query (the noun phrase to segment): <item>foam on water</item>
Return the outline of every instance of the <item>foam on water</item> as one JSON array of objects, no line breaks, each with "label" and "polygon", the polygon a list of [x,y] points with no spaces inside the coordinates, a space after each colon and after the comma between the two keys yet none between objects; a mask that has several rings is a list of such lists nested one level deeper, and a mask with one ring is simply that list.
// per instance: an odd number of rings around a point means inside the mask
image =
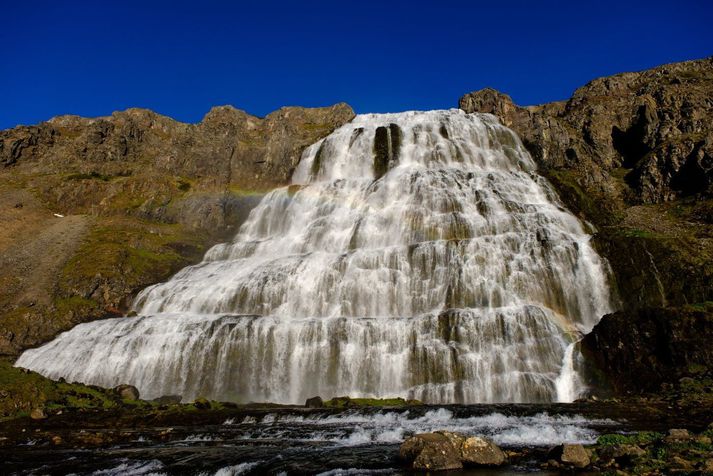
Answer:
[{"label": "foam on water", "polygon": [[96,476],[161,476],[166,474],[160,471],[164,468],[164,464],[157,460],[143,461],[133,461],[128,459],[113,468],[94,471],[91,475]]},{"label": "foam on water", "polygon": [[536,173],[534,163],[516,135],[491,116],[452,110],[361,115],[306,150],[293,176],[293,185],[270,192],[256,207],[233,241],[212,247],[200,264],[183,269],[167,282],[143,290],[134,305],[139,317],[103,320],[79,325],[46,345],[25,352],[16,363],[48,376],[110,387],[122,383],[136,385],[145,398],[179,394],[187,401],[199,396],[220,400],[301,403],[311,396],[402,397],[437,403],[570,401],[585,388],[573,367],[573,344],[612,308],[604,265],[590,245],[590,237],[576,217],[563,208],[552,188]]},{"label": "foam on water", "polygon": [[400,444],[409,435],[446,429],[470,435],[482,435],[493,439],[497,444],[505,446],[550,446],[563,443],[573,443],[590,444],[596,441],[598,433],[593,427],[614,426],[617,422],[600,419],[587,419],[580,416],[552,416],[544,412],[533,416],[508,416],[498,413],[472,417],[455,417],[452,411],[442,408],[429,411],[421,416],[412,416],[408,411],[371,414],[358,413],[326,417],[282,416],[276,417],[269,425],[253,420],[242,424],[251,428],[243,438],[256,439],[282,439],[286,437],[285,427],[290,427],[292,432],[301,435],[294,438],[303,441],[323,441],[345,446],[355,446],[379,443]]}]

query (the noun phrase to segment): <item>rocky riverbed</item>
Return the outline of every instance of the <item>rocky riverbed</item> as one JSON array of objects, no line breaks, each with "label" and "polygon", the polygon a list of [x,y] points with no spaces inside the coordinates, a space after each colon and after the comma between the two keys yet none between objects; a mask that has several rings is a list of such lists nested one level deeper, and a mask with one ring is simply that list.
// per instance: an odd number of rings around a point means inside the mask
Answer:
[{"label": "rocky riverbed", "polygon": [[[501,448],[506,460],[496,468],[467,467],[451,474],[509,474],[534,471],[548,473],[574,470],[595,472],[622,470],[636,474],[665,474],[676,469],[685,474],[703,474],[713,456],[710,437],[713,433],[702,418],[692,418],[663,402],[651,403],[591,402],[543,405],[458,405],[446,406],[410,405],[379,407],[315,408],[258,405],[242,406],[213,402],[165,405],[129,401],[114,409],[66,409],[41,419],[22,417],[0,423],[0,457],[4,461],[3,473],[17,474],[411,474],[413,465],[398,456],[402,443],[415,434],[444,430],[485,437]],[[579,445],[587,458],[585,463],[569,462],[556,449],[562,444]]]}]

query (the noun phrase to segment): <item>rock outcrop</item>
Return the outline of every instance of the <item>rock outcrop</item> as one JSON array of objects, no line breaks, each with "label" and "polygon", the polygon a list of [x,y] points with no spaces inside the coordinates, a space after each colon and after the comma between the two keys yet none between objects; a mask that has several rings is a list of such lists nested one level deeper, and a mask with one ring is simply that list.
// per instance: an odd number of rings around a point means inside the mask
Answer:
[{"label": "rock outcrop", "polygon": [[586,336],[581,344],[583,352],[603,370],[614,389],[620,393],[628,392],[657,391],[662,382],[676,382],[683,378],[693,378],[713,370],[713,348],[710,344],[713,333],[713,306],[708,310],[701,308],[651,308],[617,312],[606,316],[598,323],[593,332]]},{"label": "rock outcrop", "polygon": [[703,194],[709,196],[713,193],[713,101],[710,94],[713,81],[713,57],[703,60],[672,64],[638,73],[626,73],[594,80],[577,90],[568,101],[530,107],[517,107],[508,96],[491,89],[468,94],[461,98],[459,106],[467,112],[490,112],[500,117],[504,124],[518,131],[534,158],[545,168],[566,168],[577,172],[576,177],[584,187],[605,195],[617,195],[621,190],[612,172],[623,175],[627,186],[628,199],[634,203],[659,203],[687,195]]},{"label": "rock outcrop", "polygon": [[[467,112],[485,112],[497,115],[503,123],[517,132],[537,163],[540,171],[556,188],[563,202],[583,219],[594,225],[594,244],[611,265],[614,288],[618,291],[620,314],[606,317],[586,343],[605,372],[611,371],[615,388],[630,390],[640,384],[651,389],[680,374],[689,358],[678,359],[653,371],[643,371],[640,362],[660,353],[661,348],[674,349],[694,334],[678,335],[678,318],[689,322],[690,313],[676,308],[689,305],[703,305],[713,299],[713,58],[670,64],[642,72],[621,74],[597,79],[578,89],[569,100],[536,106],[519,107],[506,95],[490,88],[464,95],[458,105]],[[669,327],[653,325],[653,315],[674,319]],[[656,327],[656,338],[646,336],[644,329]],[[626,350],[614,348],[616,342],[625,343]],[[625,374],[634,378],[628,385],[624,383]],[[713,336],[707,329],[703,339]]]},{"label": "rock outcrop", "polygon": [[131,109],[100,118],[61,116],[35,126],[21,126],[0,132],[0,266],[0,354],[14,355],[23,349],[43,343],[60,332],[87,320],[124,314],[134,293],[146,286],[165,279],[184,266],[200,259],[207,246],[229,239],[267,190],[287,183],[303,149],[354,117],[354,113],[346,103],[324,108],[285,107],[261,119],[229,106],[214,107],[199,124],[185,124],[145,109]]}]

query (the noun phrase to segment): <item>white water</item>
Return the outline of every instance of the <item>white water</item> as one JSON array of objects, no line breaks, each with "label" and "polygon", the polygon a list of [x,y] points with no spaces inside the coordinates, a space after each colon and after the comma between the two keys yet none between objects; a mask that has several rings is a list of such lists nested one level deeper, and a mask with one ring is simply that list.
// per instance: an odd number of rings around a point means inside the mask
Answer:
[{"label": "white water", "polygon": [[[310,396],[400,396],[432,402],[521,402],[571,400],[583,389],[566,349],[611,309],[604,268],[580,222],[562,207],[549,185],[536,174],[534,164],[516,135],[490,115],[471,115],[454,110],[360,116],[306,150],[293,178],[293,185],[270,192],[251,214],[232,243],[218,245],[209,250],[203,262],[180,271],[170,281],[145,289],[134,303],[139,316],[81,324],[45,346],[25,352],[16,363],[48,376],[107,386],[125,383],[136,385],[144,398],[180,393],[187,400],[200,396],[223,400],[301,403]],[[383,177],[375,166],[375,136],[383,159]]]},{"label": "white water", "polygon": [[[230,425],[232,432],[244,432],[240,438],[259,441],[294,439],[300,441],[329,442],[342,446],[355,446],[379,443],[402,443],[408,436],[418,433],[426,433],[445,429],[465,434],[486,436],[501,446],[551,446],[563,443],[593,444],[600,434],[593,427],[613,427],[617,423],[607,419],[588,419],[581,416],[552,415],[541,413],[531,416],[507,416],[500,413],[463,417],[456,416],[448,409],[440,408],[421,415],[411,415],[409,411],[371,414],[356,413],[331,416],[286,416],[266,415],[260,422],[249,416],[241,423]],[[231,438],[235,439],[237,435],[231,434]]]}]

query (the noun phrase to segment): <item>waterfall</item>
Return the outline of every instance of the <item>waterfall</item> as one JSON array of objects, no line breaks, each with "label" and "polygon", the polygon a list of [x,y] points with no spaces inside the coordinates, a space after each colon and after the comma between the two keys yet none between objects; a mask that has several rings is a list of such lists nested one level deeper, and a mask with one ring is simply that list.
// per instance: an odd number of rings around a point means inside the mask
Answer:
[{"label": "waterfall", "polygon": [[310,396],[407,397],[433,403],[533,402],[575,398],[582,385],[572,365],[574,343],[611,309],[605,265],[592,248],[582,224],[562,206],[550,185],[536,173],[535,165],[515,133],[500,124],[494,116],[451,110],[361,115],[304,151],[290,186],[271,191],[252,212],[232,242],[213,246],[200,264],[183,269],[168,281],[143,290],[133,304],[138,316],[83,323],[40,348],[26,351],[15,364],[52,377],[106,386],[135,384],[146,398],[179,393],[187,401],[199,396],[221,400],[300,403]]}]

